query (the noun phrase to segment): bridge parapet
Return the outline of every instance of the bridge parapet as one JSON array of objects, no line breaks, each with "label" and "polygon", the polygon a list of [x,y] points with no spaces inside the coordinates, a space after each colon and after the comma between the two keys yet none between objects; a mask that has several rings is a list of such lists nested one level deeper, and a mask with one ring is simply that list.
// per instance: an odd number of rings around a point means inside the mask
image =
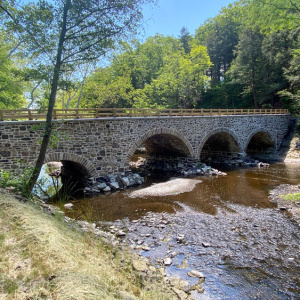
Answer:
[{"label": "bridge parapet", "polygon": [[[142,144],[147,145],[153,149],[161,147],[160,140],[165,139],[163,145],[165,149],[173,147],[172,153],[183,153],[188,157],[199,159],[204,146],[210,137],[214,137],[215,145],[229,145],[228,149],[210,149],[218,151],[230,151],[246,153],[249,142],[257,132],[263,132],[268,135],[274,144],[275,148],[278,148],[288,128],[290,118],[290,114],[261,114],[257,115],[251,114],[242,115],[191,116],[173,116],[103,118],[67,120],[61,123],[59,130],[68,136],[68,139],[60,141],[56,148],[48,148],[46,162],[50,159],[69,161],[82,165],[92,178],[96,178],[103,175],[123,172],[129,169],[129,162],[136,149]],[[8,121],[0,122],[0,169],[13,169],[15,160],[22,160],[26,164],[33,164],[37,157],[43,132],[33,128],[46,122],[38,120],[30,121]]]}]

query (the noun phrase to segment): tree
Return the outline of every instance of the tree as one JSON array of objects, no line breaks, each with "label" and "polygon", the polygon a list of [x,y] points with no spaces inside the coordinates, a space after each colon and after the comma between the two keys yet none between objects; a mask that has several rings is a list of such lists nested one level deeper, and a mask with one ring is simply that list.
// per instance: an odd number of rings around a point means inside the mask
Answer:
[{"label": "tree", "polygon": [[240,31],[241,15],[240,7],[237,5],[235,6],[231,5],[227,8],[223,8],[219,15],[207,21],[196,30],[195,39],[199,45],[206,45],[212,64],[209,73],[211,80],[211,87],[213,88],[221,85],[224,80],[226,72],[228,71],[234,58],[234,50],[239,40],[238,36]]},{"label": "tree", "polygon": [[[13,58],[13,55],[17,46],[13,45],[6,40],[6,34],[0,29],[0,108],[5,109],[13,109],[25,106],[25,98],[23,95],[23,91],[25,84],[24,79],[17,66]],[[10,50],[11,47],[14,50]]]},{"label": "tree", "polygon": [[54,1],[40,0],[36,4],[30,3],[25,4],[19,9],[12,10],[9,6],[0,5],[0,9],[5,12],[10,21],[7,25],[13,27],[18,30],[19,34],[26,36],[26,40],[31,49],[38,47],[54,63],[45,129],[38,158],[32,175],[28,183],[28,192],[30,192],[36,182],[43,164],[52,131],[52,115],[55,104],[56,96],[60,77],[66,70],[68,65],[94,60],[104,55],[107,51],[113,47],[115,39],[134,31],[142,18],[141,9],[141,5],[152,0],[106,0],[108,1],[94,0],[87,1],[79,0],[60,0]]},{"label": "tree", "polygon": [[237,56],[231,67],[230,72],[235,82],[239,83],[244,85],[244,94],[251,93],[253,101],[254,107],[258,109],[258,90],[260,85],[263,78],[263,72],[265,69],[265,62],[263,58],[261,48],[263,39],[263,35],[258,32],[255,32],[251,29],[246,29],[240,36],[239,43],[238,43],[236,52]]},{"label": "tree", "polygon": [[180,34],[179,38],[181,42],[185,52],[185,54],[189,54],[191,50],[192,37],[189,32],[187,28],[185,27],[183,27],[180,32]]}]

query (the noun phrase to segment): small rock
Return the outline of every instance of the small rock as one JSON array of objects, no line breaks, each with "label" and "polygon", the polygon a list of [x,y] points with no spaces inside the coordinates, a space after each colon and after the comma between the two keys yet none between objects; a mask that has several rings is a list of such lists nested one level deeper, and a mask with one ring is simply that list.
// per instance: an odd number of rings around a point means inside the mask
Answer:
[{"label": "small rock", "polygon": [[172,288],[172,289],[176,295],[177,295],[180,300],[188,299],[188,295],[184,292],[181,290],[174,288]]},{"label": "small rock", "polygon": [[165,266],[170,266],[172,263],[173,262],[171,258],[167,257],[166,259],[165,257],[163,261]]},{"label": "small rock", "polygon": [[132,266],[134,270],[142,272],[147,272],[148,268],[147,263],[145,261],[141,260],[135,260],[132,262]]},{"label": "small rock", "polygon": [[173,251],[170,256],[172,257],[170,258],[173,258],[177,256],[178,254],[178,252]]},{"label": "small rock", "polygon": [[182,291],[187,292],[189,291],[189,284],[188,282],[183,280],[179,277],[173,277],[171,278],[170,279],[170,284],[176,288],[180,290],[184,290]]},{"label": "small rock", "polygon": [[119,230],[117,234],[119,237],[126,236],[126,233],[124,231],[120,230],[120,232]]},{"label": "small rock", "polygon": [[210,243],[202,242],[202,246],[205,247],[210,247],[212,245],[208,244]]},{"label": "small rock", "polygon": [[71,209],[74,205],[71,203],[66,203],[68,204],[64,204],[64,208],[69,209]]},{"label": "small rock", "polygon": [[185,237],[185,235],[183,234],[179,234],[176,239],[177,239],[178,244],[179,243],[182,243],[184,241]]},{"label": "small rock", "polygon": [[205,278],[204,274],[201,272],[194,270],[190,270],[192,271],[188,272],[188,274],[190,277]]}]

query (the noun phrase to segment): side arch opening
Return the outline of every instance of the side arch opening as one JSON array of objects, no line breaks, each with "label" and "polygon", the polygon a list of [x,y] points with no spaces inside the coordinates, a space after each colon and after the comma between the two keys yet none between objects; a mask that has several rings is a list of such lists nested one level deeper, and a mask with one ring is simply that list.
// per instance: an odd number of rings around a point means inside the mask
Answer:
[{"label": "side arch opening", "polygon": [[242,156],[241,149],[236,138],[230,133],[221,131],[217,132],[211,134],[207,137],[204,140],[202,148],[200,150],[200,160],[204,162],[209,162],[222,163],[226,161],[227,159]]},{"label": "side arch opening", "polygon": [[270,134],[265,131],[262,130],[252,134],[249,140],[246,150],[246,154],[250,156],[255,157],[268,154],[269,153],[274,151],[275,149],[275,143],[272,138]]},{"label": "side arch opening", "polygon": [[93,182],[93,177],[95,177],[96,171],[91,163],[85,158],[75,154],[69,153],[55,153],[47,156],[41,173],[39,178],[41,179],[39,185],[44,185],[44,188],[40,187],[41,192],[49,201],[56,200],[67,200],[71,196],[83,193],[83,189],[88,186],[91,186]]}]

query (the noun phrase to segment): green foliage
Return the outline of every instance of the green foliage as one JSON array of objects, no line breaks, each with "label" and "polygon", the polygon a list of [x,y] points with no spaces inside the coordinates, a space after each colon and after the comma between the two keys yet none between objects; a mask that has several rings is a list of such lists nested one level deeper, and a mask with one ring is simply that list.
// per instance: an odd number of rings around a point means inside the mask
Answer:
[{"label": "green foliage", "polygon": [[190,44],[190,48],[187,54],[180,40],[172,37],[166,37],[159,35],[149,38],[143,45],[135,41],[135,48],[127,44],[123,44],[124,52],[120,54],[116,54],[110,66],[106,68],[98,69],[88,80],[83,92],[83,98],[82,103],[86,106],[93,105],[99,107],[151,107],[155,108],[174,107],[193,107],[201,98],[202,93],[208,84],[208,77],[204,74],[211,64],[205,47],[197,44]]},{"label": "green foliage", "polygon": [[[152,1],[122,0],[112,12],[107,9],[112,0],[106,2],[98,0],[86,1],[69,1],[65,0],[54,3],[50,1],[23,2],[21,6],[14,6],[15,1],[1,1],[0,14],[1,38],[0,58],[0,96],[0,108],[17,108],[25,106],[24,95],[28,96],[27,106],[47,109],[53,85],[50,81],[54,71],[53,66],[57,55],[63,9],[68,8],[66,28],[64,43],[55,97],[55,106],[59,108],[84,107],[142,107],[165,108],[190,107],[246,107],[281,107],[288,108],[295,113],[300,112],[299,71],[299,51],[300,5],[298,0],[239,0],[223,8],[217,16],[208,20],[196,30],[195,35],[191,35],[184,26],[181,31],[178,38],[160,35],[149,37],[144,43],[134,40],[130,43],[120,41],[119,36],[126,37],[123,33],[134,32],[141,19],[141,4]],[[89,64],[110,49],[116,49],[109,66],[96,69],[91,75]],[[10,11],[11,19],[4,14],[5,10]]]},{"label": "green foliage", "polygon": [[213,88],[221,84],[225,77],[226,72],[229,70],[231,63],[235,56],[233,51],[238,43],[238,37],[241,25],[241,10],[239,6],[234,6],[230,5],[229,8],[223,8],[220,14],[214,18],[210,19],[203,25],[202,25],[196,30],[195,39],[197,43],[206,46],[212,63],[210,70],[211,86]]},{"label": "green foliage", "polygon": [[30,177],[32,173],[34,168],[32,167],[27,167],[23,168],[23,163],[20,161],[15,163],[14,168],[13,168],[9,171],[1,170],[0,168],[0,187],[4,188],[9,187],[14,187],[16,191],[20,192],[23,196],[29,197],[29,195],[25,193],[27,192],[27,188],[26,190],[28,180]]},{"label": "green foliage", "polygon": [[18,71],[18,67],[14,62],[12,58],[9,54],[9,48],[11,47],[11,43],[10,43],[5,40],[6,35],[3,30],[0,29],[0,109],[10,109],[22,107],[25,103],[25,99],[23,95],[23,91],[25,85],[22,79],[20,72]]},{"label": "green foliage", "polygon": [[246,24],[251,26],[258,30],[268,33],[273,32],[284,30],[292,30],[300,27],[300,4],[298,0],[249,0],[247,1],[239,1],[242,2],[246,2],[247,4],[245,11],[246,19],[244,20]]}]

